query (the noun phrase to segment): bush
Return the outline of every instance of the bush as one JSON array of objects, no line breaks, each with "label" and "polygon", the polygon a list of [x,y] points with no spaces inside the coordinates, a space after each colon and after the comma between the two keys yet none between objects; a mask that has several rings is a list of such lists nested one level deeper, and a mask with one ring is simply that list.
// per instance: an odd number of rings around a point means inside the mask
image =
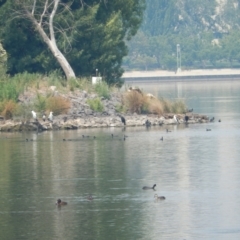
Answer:
[{"label": "bush", "polygon": [[152,114],[156,114],[160,115],[163,113],[181,113],[185,112],[186,108],[186,107],[185,103],[181,100],[176,101],[172,102],[168,100],[163,99],[163,98],[159,100],[159,99],[152,97],[150,97],[140,91],[133,90],[131,91],[126,93],[124,98],[125,104],[128,110],[132,113],[136,112],[136,113],[140,114],[142,113],[147,114],[151,113]]},{"label": "bush", "polygon": [[94,88],[96,92],[99,96],[100,97],[104,97],[106,99],[110,99],[110,91],[109,87],[106,82],[100,82],[102,83],[98,83],[94,85]]},{"label": "bush", "polygon": [[17,108],[17,103],[12,100],[7,100],[1,103],[0,104],[0,111],[2,116],[6,119],[12,119],[15,112],[16,112]]},{"label": "bush", "polygon": [[34,107],[36,108],[37,112],[42,112],[46,111],[47,105],[47,98],[43,96],[38,93],[34,103]]},{"label": "bush", "polygon": [[92,110],[99,112],[102,112],[104,108],[104,107],[100,99],[98,98],[94,98],[96,99],[89,99],[87,102]]},{"label": "bush", "polygon": [[124,97],[125,103],[128,109],[131,113],[138,113],[138,114],[142,113],[142,109],[144,104],[144,95],[136,91],[129,91],[131,92],[127,92]]},{"label": "bush", "polygon": [[46,102],[46,108],[50,111],[52,111],[54,115],[65,114],[67,113],[69,108],[70,108],[70,101],[67,99],[60,96],[52,96],[54,97],[49,97]]}]

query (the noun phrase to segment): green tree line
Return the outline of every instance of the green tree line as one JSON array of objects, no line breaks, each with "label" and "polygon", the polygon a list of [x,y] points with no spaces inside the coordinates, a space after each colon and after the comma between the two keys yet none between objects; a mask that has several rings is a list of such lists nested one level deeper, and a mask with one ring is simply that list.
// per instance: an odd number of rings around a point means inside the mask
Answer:
[{"label": "green tree line", "polygon": [[180,43],[181,53],[181,63],[183,69],[202,68],[229,68],[240,67],[239,49],[240,47],[239,43],[240,39],[239,26],[240,21],[239,12],[239,8],[236,8],[235,2],[231,0],[224,7],[222,15],[216,15],[217,6],[216,1],[204,0],[203,1],[191,0],[178,1],[172,0],[152,0],[151,2],[147,2],[147,6],[142,25],[140,30],[136,36],[128,43],[129,53],[124,59],[123,65],[126,70],[131,70],[135,69],[142,70],[160,69],[171,70],[176,70],[177,66],[177,51],[176,46]]},{"label": "green tree line", "polygon": [[[55,34],[57,45],[68,61],[77,76],[90,76],[96,73],[96,68],[109,84],[119,83],[123,71],[122,64],[123,57],[127,55],[127,50],[126,41],[131,39],[136,33],[141,23],[145,7],[145,0],[113,0],[109,1],[93,0],[61,0],[54,20]],[[24,16],[24,9],[20,5],[33,3],[35,1],[23,0],[0,0],[0,40],[8,55],[7,64],[8,73],[12,75],[23,72],[46,74],[57,69],[61,69],[58,63],[43,40],[41,38],[33,24]],[[47,14],[41,20],[42,13],[46,2],[50,3],[48,11],[52,10],[53,0],[49,1],[37,0],[36,14],[38,21],[45,20],[44,18]],[[47,34],[48,30],[46,25],[43,27]]]}]

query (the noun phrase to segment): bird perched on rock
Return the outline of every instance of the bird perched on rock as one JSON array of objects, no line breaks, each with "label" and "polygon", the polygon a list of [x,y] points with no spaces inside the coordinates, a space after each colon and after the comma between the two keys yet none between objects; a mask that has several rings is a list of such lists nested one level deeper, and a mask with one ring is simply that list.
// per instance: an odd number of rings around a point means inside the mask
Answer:
[{"label": "bird perched on rock", "polygon": [[173,118],[175,123],[179,123],[179,121],[176,115],[174,115]]},{"label": "bird perched on rock", "polygon": [[188,123],[189,117],[190,116],[185,115],[184,119],[186,123]]},{"label": "bird perched on rock", "polygon": [[37,116],[36,112],[32,110],[31,112],[32,114],[33,119],[36,120],[37,120]]},{"label": "bird perched on rock", "polygon": [[46,114],[44,113],[42,117],[42,120],[45,121],[46,119]]},{"label": "bird perched on rock", "polygon": [[123,124],[126,125],[126,120],[122,115],[118,114],[119,118],[120,117]]},{"label": "bird perched on rock", "polygon": [[145,123],[146,127],[150,127],[151,126],[151,122],[147,119]]},{"label": "bird perched on rock", "polygon": [[49,121],[53,122],[53,112],[50,112],[48,118]]}]

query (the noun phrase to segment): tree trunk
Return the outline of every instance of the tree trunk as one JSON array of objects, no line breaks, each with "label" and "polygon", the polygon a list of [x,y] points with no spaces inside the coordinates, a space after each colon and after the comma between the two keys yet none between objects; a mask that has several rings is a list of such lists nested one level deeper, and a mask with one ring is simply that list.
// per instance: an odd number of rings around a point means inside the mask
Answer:
[{"label": "tree trunk", "polygon": [[27,16],[31,21],[42,38],[49,48],[53,55],[56,59],[62,68],[65,74],[67,79],[74,78],[76,78],[75,74],[72,68],[69,63],[65,57],[59,49],[56,43],[54,33],[52,20],[53,20],[54,13],[52,16],[52,18],[50,18],[50,22],[49,26],[50,30],[50,34],[51,38],[48,37],[41,25],[42,24],[37,22],[37,21],[32,14],[28,11],[25,12],[27,12]]}]

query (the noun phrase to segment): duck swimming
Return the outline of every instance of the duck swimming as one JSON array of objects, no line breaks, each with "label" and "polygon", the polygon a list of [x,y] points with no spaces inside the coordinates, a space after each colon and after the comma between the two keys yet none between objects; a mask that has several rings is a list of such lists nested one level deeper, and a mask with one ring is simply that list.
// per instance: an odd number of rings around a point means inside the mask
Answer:
[{"label": "duck swimming", "polygon": [[156,186],[156,184],[154,184],[153,187],[144,186],[142,189],[145,190],[151,189],[156,190],[154,189]]},{"label": "duck swimming", "polygon": [[163,196],[158,196],[156,193],[154,196],[154,199],[155,197],[157,201],[159,200],[163,200],[167,199]]},{"label": "duck swimming", "polygon": [[62,199],[58,199],[56,203],[57,206],[60,206],[67,205],[67,202],[64,202],[60,200]]}]

